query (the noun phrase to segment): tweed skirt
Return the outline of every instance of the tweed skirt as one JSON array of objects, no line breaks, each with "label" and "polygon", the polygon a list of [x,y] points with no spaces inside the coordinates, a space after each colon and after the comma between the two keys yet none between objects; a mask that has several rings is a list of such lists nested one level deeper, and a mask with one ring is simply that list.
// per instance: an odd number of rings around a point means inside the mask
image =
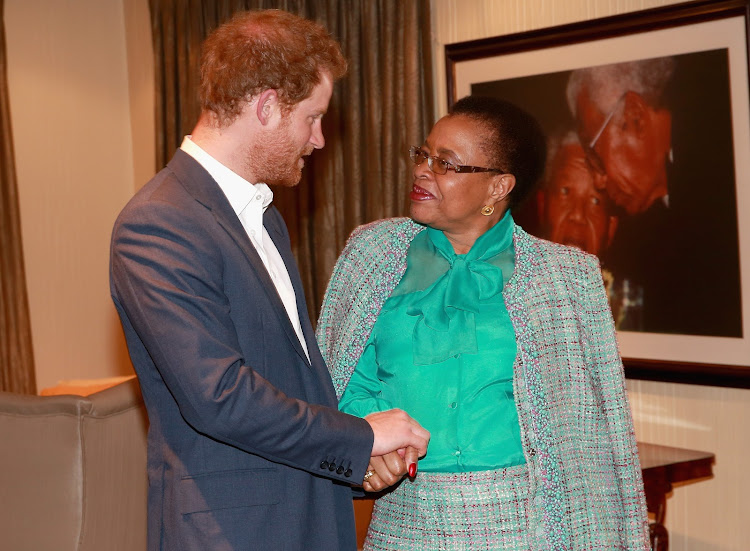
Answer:
[{"label": "tweed skirt", "polygon": [[419,472],[414,480],[405,479],[398,487],[378,499],[375,503],[364,547],[365,551],[387,551],[398,550],[421,551],[488,550],[525,551],[529,549],[527,538],[527,506],[529,489],[528,470],[526,464],[498,470],[462,473],[431,473]]}]

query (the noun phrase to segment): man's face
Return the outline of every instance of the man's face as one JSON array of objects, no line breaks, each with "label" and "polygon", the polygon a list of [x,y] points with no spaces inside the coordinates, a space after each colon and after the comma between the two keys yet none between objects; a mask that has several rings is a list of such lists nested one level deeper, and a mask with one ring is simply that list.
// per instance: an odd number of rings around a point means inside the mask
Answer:
[{"label": "man's face", "polygon": [[611,215],[607,196],[596,188],[595,181],[604,178],[590,170],[582,148],[579,144],[570,144],[562,147],[552,161],[551,173],[544,190],[544,200],[543,220],[547,233],[546,237],[552,241],[577,247],[585,251],[599,256],[603,253],[614,233],[616,221]]},{"label": "man's face", "polygon": [[325,144],[321,125],[323,116],[327,111],[333,88],[332,79],[326,74],[321,74],[321,81],[313,90],[310,96],[282,113],[278,126],[264,138],[262,145],[253,149],[248,156],[247,161],[258,181],[264,182],[270,185],[293,186],[299,183],[304,162],[304,157],[311,154],[314,149],[322,149]]},{"label": "man's face", "polygon": [[659,197],[666,195],[666,162],[671,140],[669,129],[671,122],[668,111],[658,112],[648,105],[638,93],[628,92],[612,108],[611,118],[607,121],[607,113],[601,113],[588,98],[585,90],[578,100],[579,133],[583,143],[589,143],[601,132],[592,149],[601,162],[608,178],[601,180],[609,197],[630,215],[645,211]]}]

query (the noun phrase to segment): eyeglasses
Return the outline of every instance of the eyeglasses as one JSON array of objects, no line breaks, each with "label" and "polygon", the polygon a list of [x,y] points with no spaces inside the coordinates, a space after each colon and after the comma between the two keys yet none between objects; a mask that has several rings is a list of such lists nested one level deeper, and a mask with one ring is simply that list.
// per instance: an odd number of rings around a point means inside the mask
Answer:
[{"label": "eyeglasses", "polygon": [[432,172],[438,175],[444,175],[449,170],[459,173],[496,172],[502,174],[506,174],[506,172],[500,169],[462,165],[457,165],[439,157],[435,156],[430,156],[419,147],[413,146],[409,148],[409,158],[418,166],[422,164],[426,159],[429,168]]},{"label": "eyeglasses", "polygon": [[590,166],[597,172],[602,175],[606,175],[606,167],[604,162],[594,148],[596,144],[602,135],[625,98],[626,93],[621,95],[603,122],[603,123],[591,141],[582,144],[586,158]]}]

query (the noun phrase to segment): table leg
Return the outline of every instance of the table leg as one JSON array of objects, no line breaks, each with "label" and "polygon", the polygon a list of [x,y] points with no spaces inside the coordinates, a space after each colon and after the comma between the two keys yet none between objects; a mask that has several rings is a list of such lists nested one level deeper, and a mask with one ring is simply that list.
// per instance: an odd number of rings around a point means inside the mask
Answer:
[{"label": "table leg", "polygon": [[649,529],[652,551],[668,551],[669,543],[669,538],[667,529],[663,524],[656,522],[649,524]]},{"label": "table leg", "polygon": [[668,551],[669,543],[668,532],[664,524],[666,513],[666,496],[672,489],[672,485],[666,480],[666,476],[661,478],[644,481],[645,485],[647,506],[649,512],[654,513],[655,517],[654,522],[649,525],[649,534],[651,543],[652,551]]}]

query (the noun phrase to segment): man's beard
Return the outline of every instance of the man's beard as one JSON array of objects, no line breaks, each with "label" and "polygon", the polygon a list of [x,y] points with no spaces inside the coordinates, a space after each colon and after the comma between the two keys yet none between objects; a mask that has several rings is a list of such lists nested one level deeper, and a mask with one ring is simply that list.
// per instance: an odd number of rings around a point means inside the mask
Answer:
[{"label": "man's beard", "polygon": [[310,154],[314,150],[312,146],[306,145],[301,151],[295,147],[289,131],[290,122],[286,121],[279,128],[277,133],[271,137],[267,137],[262,145],[248,152],[247,160],[249,172],[255,174],[258,182],[263,182],[269,185],[292,187],[298,184],[301,178],[301,168],[299,159]]}]

